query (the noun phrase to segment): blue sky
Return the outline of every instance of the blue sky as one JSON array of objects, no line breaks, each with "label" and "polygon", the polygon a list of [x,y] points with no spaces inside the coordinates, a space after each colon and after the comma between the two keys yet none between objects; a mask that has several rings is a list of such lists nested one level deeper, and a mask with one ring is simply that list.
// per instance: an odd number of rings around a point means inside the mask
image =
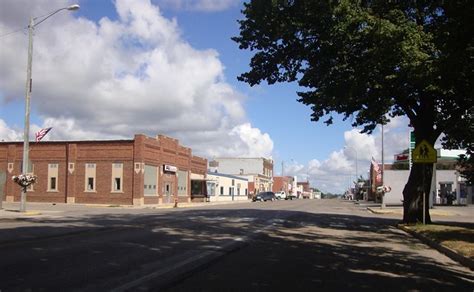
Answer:
[{"label": "blue sky", "polygon": [[[192,148],[195,153],[210,159],[216,156],[262,156],[274,158],[274,173],[281,174],[281,161],[285,161],[285,175],[296,175],[324,191],[342,192],[355,177],[356,156],[359,175],[366,176],[371,156],[381,161],[380,131],[376,130],[372,136],[360,134],[350,126],[350,122],[337,118],[332,126],[310,121],[311,110],[297,101],[297,84],[258,85],[253,88],[235,78],[247,70],[252,53],[240,50],[230,38],[239,33],[237,19],[241,18],[242,1],[236,0],[134,0],[79,0],[80,10],[73,13],[59,13],[36,28],[33,66],[32,131],[48,126],[54,127],[47,140],[131,138],[136,132],[151,135],[160,133],[179,138],[181,143]],[[0,72],[0,140],[21,140],[23,121],[27,36],[23,31],[0,38],[0,68],[8,68]],[[29,14],[37,16],[75,2],[64,0],[27,1],[3,0],[0,5],[0,36],[27,25]],[[395,153],[408,147],[408,129],[406,119],[398,118],[385,128],[385,160],[389,162]]]}]

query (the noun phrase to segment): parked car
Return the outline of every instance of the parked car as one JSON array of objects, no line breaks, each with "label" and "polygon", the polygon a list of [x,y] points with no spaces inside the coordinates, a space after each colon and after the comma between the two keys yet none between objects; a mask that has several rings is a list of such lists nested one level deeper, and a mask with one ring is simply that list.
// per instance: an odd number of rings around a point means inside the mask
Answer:
[{"label": "parked car", "polygon": [[297,196],[293,193],[291,193],[287,195],[286,200],[290,200],[297,199]]},{"label": "parked car", "polygon": [[275,195],[277,199],[283,200],[287,198],[287,194],[283,191],[279,191],[281,192],[276,192]]},{"label": "parked car", "polygon": [[271,192],[261,192],[257,194],[253,199],[254,203],[256,201],[272,201],[276,200],[276,198],[275,193]]}]

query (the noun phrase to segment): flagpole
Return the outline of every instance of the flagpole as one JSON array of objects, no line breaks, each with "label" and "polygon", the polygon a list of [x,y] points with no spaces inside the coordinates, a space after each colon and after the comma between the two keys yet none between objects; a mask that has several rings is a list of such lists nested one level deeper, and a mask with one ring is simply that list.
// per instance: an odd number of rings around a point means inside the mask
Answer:
[{"label": "flagpole", "polygon": [[381,135],[382,151],[382,159],[381,157],[382,165],[381,173],[382,189],[382,201],[381,208],[385,208],[385,202],[384,197],[385,193],[384,184],[384,134],[383,123],[382,121],[381,127],[382,131]]},{"label": "flagpole", "polygon": [[[32,62],[33,40],[33,32],[35,25],[33,17],[30,17],[30,22],[28,27],[29,31],[28,59],[27,68],[27,72],[25,102],[25,112],[24,133],[23,154],[22,169],[22,173],[25,174],[29,173],[29,168],[28,170],[29,162],[28,164],[29,156],[29,137],[30,103],[32,88]],[[26,212],[26,187],[22,187],[21,193],[20,204],[20,212]]]}]

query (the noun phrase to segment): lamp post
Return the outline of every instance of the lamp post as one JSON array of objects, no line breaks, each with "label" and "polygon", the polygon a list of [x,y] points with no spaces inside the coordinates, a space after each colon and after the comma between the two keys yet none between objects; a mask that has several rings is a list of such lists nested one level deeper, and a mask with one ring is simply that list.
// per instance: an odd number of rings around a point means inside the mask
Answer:
[{"label": "lamp post", "polygon": [[[30,17],[28,28],[29,34],[28,57],[27,70],[27,74],[25,90],[25,109],[24,132],[23,139],[24,137],[23,154],[22,169],[22,173],[26,174],[29,173],[29,138],[30,116],[30,102],[32,90],[32,67],[33,45],[33,36],[34,28],[41,23],[50,17],[59,12],[63,10],[70,10],[72,11],[77,10],[81,7],[76,4],[62,8],[58,9],[44,16],[40,17]],[[21,195],[20,212],[25,212],[26,208],[26,188],[22,188]]]}]

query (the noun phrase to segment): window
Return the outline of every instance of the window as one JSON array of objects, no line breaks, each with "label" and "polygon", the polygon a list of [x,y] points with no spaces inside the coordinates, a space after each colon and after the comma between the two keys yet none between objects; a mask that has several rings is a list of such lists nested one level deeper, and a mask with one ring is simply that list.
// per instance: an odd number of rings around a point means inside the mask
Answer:
[{"label": "window", "polygon": [[220,195],[223,195],[224,193],[224,188],[222,185],[220,188]]},{"label": "window", "polygon": [[59,168],[58,164],[48,164],[48,182],[47,191],[49,192],[53,192],[58,191],[58,166]]},{"label": "window", "polygon": [[229,193],[228,193],[230,197],[232,194],[232,187],[229,187]]},{"label": "window", "polygon": [[89,191],[93,191],[95,189],[94,186],[94,179],[93,177],[89,177],[87,181],[87,190]]},{"label": "window", "polygon": [[147,196],[155,196],[159,194],[157,194],[158,176],[158,167],[149,165],[145,165],[144,168],[145,169],[144,176],[144,195]]},{"label": "window", "polygon": [[50,190],[56,190],[56,177],[51,177],[50,180]]},{"label": "window", "polygon": [[86,163],[85,168],[85,191],[88,192],[95,192],[96,190],[96,180],[95,182],[96,174],[96,164],[92,163]]},{"label": "window", "polygon": [[237,196],[240,196],[240,188],[237,188]]},{"label": "window", "polygon": [[112,190],[117,191],[122,191],[121,186],[121,178],[116,177],[115,179],[114,177],[114,189]]},{"label": "window", "polygon": [[188,172],[186,171],[178,170],[177,174],[178,176],[178,196],[186,196],[188,195],[187,191],[188,177]]},{"label": "window", "polygon": [[113,163],[112,166],[112,192],[122,192],[123,190],[123,164],[121,163]]}]

